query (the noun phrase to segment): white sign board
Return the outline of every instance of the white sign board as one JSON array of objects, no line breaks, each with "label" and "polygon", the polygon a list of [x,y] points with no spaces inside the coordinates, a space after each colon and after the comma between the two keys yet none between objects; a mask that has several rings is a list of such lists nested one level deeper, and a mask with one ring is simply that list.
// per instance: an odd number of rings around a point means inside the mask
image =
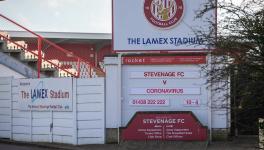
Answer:
[{"label": "white sign board", "polygon": [[209,29],[211,29],[211,25],[208,20],[208,19],[214,23],[216,15],[214,9],[204,15],[203,18],[195,19],[197,13],[208,0],[138,0],[113,0],[113,49],[116,51],[134,51],[173,50],[173,51],[178,50],[184,51],[185,50],[193,50],[191,51],[208,49],[204,38],[196,35],[194,31],[199,28],[199,31],[201,31],[209,33]]},{"label": "white sign board", "polygon": [[202,70],[201,66],[196,63],[184,65],[164,65],[166,64],[158,65],[151,65],[148,60],[153,57],[148,58],[144,58],[144,61],[138,62],[138,61],[133,64],[127,64],[122,66],[122,126],[125,126],[130,120],[136,112],[143,111],[192,111],[204,125],[208,125],[208,115],[207,117],[208,109],[208,92],[206,83],[206,79]]},{"label": "white sign board", "polygon": [[19,98],[18,101],[20,109],[21,110],[27,110],[48,111],[72,111],[72,79],[70,78],[48,78],[46,79],[23,79],[19,80],[18,87]]}]

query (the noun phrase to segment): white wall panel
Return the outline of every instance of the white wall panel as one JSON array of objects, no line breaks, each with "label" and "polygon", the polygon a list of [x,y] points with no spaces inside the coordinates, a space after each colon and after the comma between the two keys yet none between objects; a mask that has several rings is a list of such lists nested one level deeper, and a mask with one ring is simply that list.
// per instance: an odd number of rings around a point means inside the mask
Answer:
[{"label": "white wall panel", "polygon": [[31,118],[14,118],[16,117],[12,118],[12,125],[15,126],[30,126],[31,124]]},{"label": "white wall panel", "polygon": [[0,129],[3,131],[10,131],[11,129],[11,123],[0,123]]},{"label": "white wall panel", "polygon": [[32,142],[31,141],[31,135],[29,134],[18,134],[14,133],[12,134],[13,140],[20,141]]},{"label": "white wall panel", "polygon": [[82,95],[78,95],[78,104],[83,103],[98,102],[102,102],[103,99],[104,101],[104,94],[103,93],[101,94],[96,94]]},{"label": "white wall panel", "polygon": [[[11,94],[12,93],[8,93],[8,91],[0,91],[1,98],[0,99],[3,100],[9,100],[11,97],[10,98]],[[10,92],[11,92],[11,91],[10,90]],[[9,94],[10,94],[10,95],[9,96]]]},{"label": "white wall panel", "polygon": [[104,144],[105,143],[105,139],[103,138],[78,138],[78,142],[80,145],[87,144]]},{"label": "white wall panel", "polygon": [[1,83],[0,90],[0,92],[8,92],[12,89],[10,89],[10,84],[6,83]]},{"label": "white wall panel", "polygon": [[53,134],[56,135],[57,135],[72,136],[74,131],[73,132],[73,128],[69,128],[63,127],[65,128],[61,127],[53,127]]},{"label": "white wall panel", "polygon": [[67,127],[65,128],[73,127],[73,123],[72,119],[53,119],[53,126],[56,127]]},{"label": "white wall panel", "polygon": [[41,119],[33,119],[32,122],[32,126],[50,126],[51,122],[51,119],[49,118],[45,118]]},{"label": "white wall panel", "polygon": [[[0,138],[11,138],[11,122],[12,124],[11,116],[11,111],[12,102],[11,104],[12,96],[11,97],[12,89],[12,78],[10,77],[1,77],[0,80]],[[2,69],[1,71],[3,71]]]},{"label": "white wall panel", "polygon": [[104,78],[95,78],[97,79],[92,79],[86,81],[82,79],[78,79],[77,82],[77,125],[78,144],[95,144],[104,143],[105,135],[105,114],[104,109],[105,111],[104,94],[105,89],[104,84]]},{"label": "white wall panel", "polygon": [[24,111],[16,110],[12,110],[12,117],[15,118],[30,118],[31,116],[31,112],[29,111]]},{"label": "white wall panel", "polygon": [[72,112],[53,112],[53,118],[56,119],[73,119],[73,115]]},{"label": "white wall panel", "polygon": [[102,137],[104,133],[104,130],[100,129],[85,129],[83,130],[79,130],[78,133],[78,137],[82,138],[86,137],[87,138],[97,138],[95,137],[99,138],[97,137]]},{"label": "white wall panel", "polygon": [[19,97],[18,93],[12,93],[12,102],[18,102]]},{"label": "white wall panel", "polygon": [[43,135],[37,134],[39,135],[32,135],[32,142],[50,142],[51,140],[51,139],[50,135]]},{"label": "white wall panel", "polygon": [[102,103],[96,103],[98,102],[94,103],[90,103],[82,104],[77,104],[77,107],[78,111],[95,111],[99,112],[103,110],[104,108],[104,103],[100,102]]},{"label": "white wall panel", "polygon": [[47,119],[51,117],[51,112],[32,112],[32,118],[35,119]]},{"label": "white wall panel", "polygon": [[12,133],[15,134],[30,134],[31,132],[31,127],[30,126],[18,125],[13,125],[12,129]]},{"label": "white wall panel", "polygon": [[226,121],[228,121],[227,118],[228,114],[229,116],[228,111],[224,110],[212,110],[212,127],[215,128],[229,128],[229,125],[228,127],[229,122]]},{"label": "white wall panel", "polygon": [[11,117],[8,115],[0,115],[0,123],[11,123]]},{"label": "white wall panel", "polygon": [[83,95],[96,94],[100,94],[104,93],[104,88],[101,87],[103,86],[79,86],[78,88],[77,95]]},{"label": "white wall panel", "polygon": [[13,104],[12,108],[15,110],[19,110],[19,105],[17,101],[16,102],[12,102],[12,106]]},{"label": "white wall panel", "polygon": [[104,78],[91,78],[89,79],[78,79],[77,82],[77,86],[78,88],[82,86],[90,86],[88,85],[93,86],[104,86]]},{"label": "white wall panel", "polygon": [[48,126],[46,127],[32,127],[32,134],[37,135],[50,135],[51,134],[50,129],[50,127]]},{"label": "white wall panel", "polygon": [[1,108],[0,110],[0,114],[3,115],[11,116],[11,112],[10,108]]},{"label": "white wall panel", "polygon": [[0,80],[1,85],[11,84],[10,83],[12,78],[10,77],[1,77]]},{"label": "white wall panel", "polygon": [[11,101],[9,100],[0,100],[0,109],[5,108],[10,108],[11,106]]},{"label": "white wall panel", "polygon": [[106,97],[106,128],[117,128],[119,127],[119,123],[121,118],[119,118],[118,101],[118,79],[119,81],[118,74],[117,59],[114,57],[106,57],[104,61],[106,70],[106,93],[105,91]]},{"label": "white wall panel", "polygon": [[59,143],[63,143],[72,144],[73,138],[72,136],[65,136],[57,135],[53,135],[53,142]]},{"label": "white wall panel", "polygon": [[8,131],[1,130],[0,133],[1,137],[0,138],[10,138],[11,137],[11,133],[12,132]]},{"label": "white wall panel", "polygon": [[78,112],[77,116],[77,120],[80,121],[84,121],[88,119],[93,120],[100,119],[98,118],[103,118],[104,116],[104,112],[100,111],[102,112]]},{"label": "white wall panel", "polygon": [[[229,84],[225,83],[228,81],[224,82],[220,82],[213,84],[212,89],[212,127],[215,128],[230,128],[231,126],[231,122],[230,118],[231,112],[229,109],[231,106],[230,102],[227,97],[228,96],[230,95],[229,91],[230,89]],[[224,89],[226,90],[223,90]]]},{"label": "white wall panel", "polygon": [[100,129],[104,128],[104,121],[102,120],[91,120],[89,121],[78,121],[78,128],[79,130],[86,129],[94,129],[98,128]]}]

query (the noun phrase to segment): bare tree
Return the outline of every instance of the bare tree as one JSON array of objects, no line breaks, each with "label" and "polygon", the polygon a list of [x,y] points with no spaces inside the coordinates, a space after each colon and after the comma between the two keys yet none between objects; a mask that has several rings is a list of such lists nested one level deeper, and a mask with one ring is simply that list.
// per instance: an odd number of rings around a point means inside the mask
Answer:
[{"label": "bare tree", "polygon": [[226,84],[231,84],[231,93],[226,96],[231,98],[233,115],[234,127],[238,126],[241,133],[253,134],[257,132],[257,117],[264,117],[264,0],[242,0],[239,2],[236,0],[222,0],[217,2],[214,0],[209,0],[197,14],[197,17],[200,17],[212,10],[217,9],[218,15],[218,19],[216,23],[212,20],[211,25],[218,28],[212,28],[209,34],[202,31],[197,31],[197,34],[204,37],[208,45],[215,48],[215,50],[211,51],[212,59],[211,69],[205,70],[209,78],[208,82],[213,83],[218,83],[224,81],[231,81],[221,85],[221,87],[217,86],[214,90],[218,90],[218,88],[227,88]]}]

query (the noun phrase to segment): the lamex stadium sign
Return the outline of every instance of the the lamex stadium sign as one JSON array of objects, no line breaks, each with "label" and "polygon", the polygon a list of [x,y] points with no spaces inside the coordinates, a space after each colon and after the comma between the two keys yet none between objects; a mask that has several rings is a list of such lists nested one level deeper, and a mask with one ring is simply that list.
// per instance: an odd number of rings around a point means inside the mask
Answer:
[{"label": "the lamex stadium sign", "polygon": [[144,51],[163,50],[184,51],[188,50],[195,51],[208,49],[204,38],[195,34],[195,29],[210,33],[208,29],[212,29],[210,21],[214,21],[216,16],[213,10],[209,12],[201,18],[195,20],[198,10],[209,0],[201,0],[197,1],[189,0],[113,0],[113,49],[117,51]]}]

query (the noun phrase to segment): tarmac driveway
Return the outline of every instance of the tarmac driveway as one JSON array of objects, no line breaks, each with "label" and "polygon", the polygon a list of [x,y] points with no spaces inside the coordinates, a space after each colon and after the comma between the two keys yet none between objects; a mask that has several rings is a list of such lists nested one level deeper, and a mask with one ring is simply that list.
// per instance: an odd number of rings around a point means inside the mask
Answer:
[{"label": "tarmac driveway", "polygon": [[162,142],[158,143],[152,142],[125,142],[119,145],[117,144],[94,145],[90,145],[76,146],[61,144],[38,143],[26,143],[3,140],[0,140],[0,150],[54,150],[58,149],[75,150],[207,150],[258,150],[258,141],[257,137],[247,136],[245,137],[234,138],[234,139],[229,141],[213,142],[209,145],[205,142]]}]

